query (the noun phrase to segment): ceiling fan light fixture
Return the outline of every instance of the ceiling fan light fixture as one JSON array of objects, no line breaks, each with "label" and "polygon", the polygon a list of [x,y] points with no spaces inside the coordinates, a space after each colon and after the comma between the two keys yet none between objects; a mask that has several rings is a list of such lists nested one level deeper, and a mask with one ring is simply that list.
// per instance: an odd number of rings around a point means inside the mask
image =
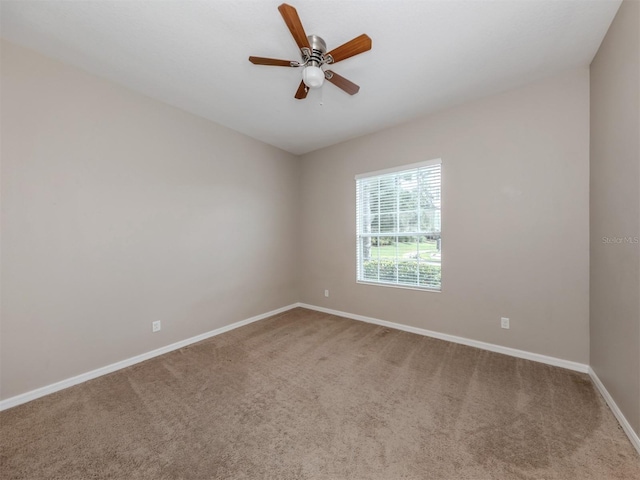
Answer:
[{"label": "ceiling fan light fixture", "polygon": [[304,67],[302,74],[302,78],[305,85],[310,88],[320,88],[323,84],[325,77],[324,71],[320,67],[312,65]]}]

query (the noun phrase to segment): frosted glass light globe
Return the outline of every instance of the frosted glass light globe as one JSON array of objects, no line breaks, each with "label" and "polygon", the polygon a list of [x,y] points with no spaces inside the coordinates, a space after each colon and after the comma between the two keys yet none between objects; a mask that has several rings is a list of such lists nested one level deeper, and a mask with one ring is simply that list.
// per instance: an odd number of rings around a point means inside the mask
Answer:
[{"label": "frosted glass light globe", "polygon": [[322,69],[316,66],[311,65],[304,68],[302,75],[303,82],[310,88],[318,88],[322,86],[324,81],[325,77],[324,73]]}]

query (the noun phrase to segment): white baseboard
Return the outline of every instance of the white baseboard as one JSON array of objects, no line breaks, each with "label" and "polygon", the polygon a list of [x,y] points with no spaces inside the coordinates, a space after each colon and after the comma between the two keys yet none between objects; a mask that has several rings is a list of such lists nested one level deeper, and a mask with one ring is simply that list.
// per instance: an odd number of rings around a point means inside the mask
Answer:
[{"label": "white baseboard", "polygon": [[127,367],[158,356],[184,347],[189,345],[249,324],[289,310],[297,307],[299,304],[292,304],[287,306],[237,322],[151,351],[78,375],[40,388],[0,401],[0,411],[8,409],[78,384]]},{"label": "white baseboard", "polygon": [[633,429],[630,424],[609,393],[593,369],[590,366],[588,372],[593,382],[594,383],[618,421],[630,440],[632,444],[640,455],[640,438],[636,432]]},{"label": "white baseboard", "polygon": [[305,308],[382,326],[448,341],[498,353],[543,363],[583,373],[589,373],[589,366],[585,364],[534,353],[526,351],[483,342],[462,337],[437,332],[378,319],[307,304],[299,303],[298,306]]}]

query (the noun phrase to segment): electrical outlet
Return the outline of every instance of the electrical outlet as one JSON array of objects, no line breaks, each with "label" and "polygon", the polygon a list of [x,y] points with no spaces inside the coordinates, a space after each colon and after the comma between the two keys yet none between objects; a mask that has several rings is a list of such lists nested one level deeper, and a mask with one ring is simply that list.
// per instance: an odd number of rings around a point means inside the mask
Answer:
[{"label": "electrical outlet", "polygon": [[157,332],[161,330],[161,321],[156,321],[152,322],[152,332]]},{"label": "electrical outlet", "polygon": [[505,329],[509,329],[510,327],[510,322],[509,318],[503,317],[501,319],[501,328]]},{"label": "electrical outlet", "polygon": [[329,290],[327,289],[325,289],[324,294],[325,297],[329,297]]}]

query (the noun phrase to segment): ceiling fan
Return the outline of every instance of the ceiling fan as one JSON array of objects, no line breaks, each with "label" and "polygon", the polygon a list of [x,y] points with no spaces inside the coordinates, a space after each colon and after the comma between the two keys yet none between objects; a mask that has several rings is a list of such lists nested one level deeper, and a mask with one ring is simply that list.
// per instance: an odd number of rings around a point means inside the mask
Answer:
[{"label": "ceiling fan", "polygon": [[351,95],[357,94],[360,87],[347,79],[330,70],[322,70],[322,66],[336,63],[371,49],[372,44],[371,40],[367,35],[363,34],[340,46],[328,52],[325,41],[317,35],[311,35],[307,36],[295,8],[285,3],[277,7],[300,50],[302,61],[292,61],[250,56],[249,61],[254,64],[261,65],[303,68],[302,75],[302,80],[295,95],[295,99],[305,99],[310,88],[318,88],[322,86],[325,79]]}]

